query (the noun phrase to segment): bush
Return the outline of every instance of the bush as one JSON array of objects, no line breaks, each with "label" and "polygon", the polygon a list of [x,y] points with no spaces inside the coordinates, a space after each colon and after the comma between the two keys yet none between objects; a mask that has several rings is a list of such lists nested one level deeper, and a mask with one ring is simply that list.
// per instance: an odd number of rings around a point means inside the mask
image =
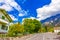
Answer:
[{"label": "bush", "polygon": [[59,35],[60,35],[60,32],[56,33]]},{"label": "bush", "polygon": [[48,32],[54,32],[54,31],[53,27],[49,27],[48,30]]},{"label": "bush", "polygon": [[45,31],[47,30],[43,27],[41,27],[38,32],[41,33],[47,32]]},{"label": "bush", "polygon": [[24,31],[24,26],[23,26],[19,24],[12,24],[14,25],[10,25],[10,27],[8,31],[8,36],[13,37],[23,35]]},{"label": "bush", "polygon": [[0,34],[0,37],[8,37],[7,34]]},{"label": "bush", "polygon": [[41,27],[38,32],[40,33],[47,32],[54,32],[54,28],[53,27],[49,27],[45,26],[46,27]]}]

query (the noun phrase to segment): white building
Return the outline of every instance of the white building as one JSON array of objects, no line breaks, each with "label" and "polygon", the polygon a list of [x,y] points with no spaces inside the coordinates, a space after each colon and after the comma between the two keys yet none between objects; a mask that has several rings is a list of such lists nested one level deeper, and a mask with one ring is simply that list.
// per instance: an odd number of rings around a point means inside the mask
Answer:
[{"label": "white building", "polygon": [[60,27],[54,27],[54,32],[56,33],[60,32]]},{"label": "white building", "polygon": [[11,17],[10,17],[4,9],[0,9],[0,33],[7,33],[8,29],[8,26],[12,21]]}]

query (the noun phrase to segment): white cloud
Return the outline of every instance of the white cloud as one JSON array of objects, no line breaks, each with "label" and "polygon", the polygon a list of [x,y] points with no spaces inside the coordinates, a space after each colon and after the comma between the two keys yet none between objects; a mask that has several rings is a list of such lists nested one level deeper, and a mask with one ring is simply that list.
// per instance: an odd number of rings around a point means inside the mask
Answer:
[{"label": "white cloud", "polygon": [[5,9],[7,11],[11,11],[12,10],[12,6],[11,8],[10,6],[5,4],[5,5],[0,6],[0,8]]},{"label": "white cloud", "polygon": [[[19,12],[18,16],[26,16],[27,15],[27,11],[21,9],[20,5],[14,0],[0,0],[0,4],[3,3],[3,5],[0,5],[0,8],[7,10],[5,11],[10,11],[14,10],[14,8]],[[25,2],[26,0],[23,1]]]},{"label": "white cloud", "polygon": [[19,12],[18,16],[23,17],[23,16],[27,16],[28,12],[28,9],[27,11],[23,10]]},{"label": "white cloud", "polygon": [[30,19],[37,19],[34,17],[29,17],[31,18],[27,18]]},{"label": "white cloud", "polygon": [[10,13],[9,16],[13,19],[11,20],[17,21],[19,20],[12,15]]},{"label": "white cloud", "polygon": [[[26,16],[27,12],[27,11],[21,9],[20,5],[16,2],[14,1],[16,0],[0,0],[0,5],[2,3],[4,4],[0,6],[0,8],[5,9],[7,11],[12,11],[14,8],[20,13],[17,15],[22,16]],[[25,2],[26,0],[23,1]]]},{"label": "white cloud", "polygon": [[20,13],[19,16],[24,16],[25,14]]},{"label": "white cloud", "polygon": [[[29,19],[37,19],[34,17],[28,17],[30,18],[26,18]],[[22,19],[22,20],[23,21],[25,18]]]},{"label": "white cloud", "polygon": [[60,0],[52,0],[52,2],[48,5],[43,6],[42,8],[38,8],[37,11],[37,16],[38,18],[36,19],[41,20],[42,20],[54,15],[58,14],[59,12],[60,14]]},{"label": "white cloud", "polygon": [[21,7],[14,1],[16,0],[0,0],[0,4],[3,3],[5,3],[1,6],[0,7],[1,8],[2,8],[6,10],[6,11],[10,11],[14,8],[13,7],[17,10],[20,11],[21,9]]}]

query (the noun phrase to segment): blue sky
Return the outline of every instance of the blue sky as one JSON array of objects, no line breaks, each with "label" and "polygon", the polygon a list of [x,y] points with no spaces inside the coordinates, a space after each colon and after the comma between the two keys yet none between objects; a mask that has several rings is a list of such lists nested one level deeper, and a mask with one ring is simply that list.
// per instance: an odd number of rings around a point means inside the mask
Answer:
[{"label": "blue sky", "polygon": [[60,0],[55,1],[57,0],[1,0],[0,3],[0,8],[2,8],[6,10],[11,18],[15,21],[23,22],[21,21],[25,18],[29,18],[36,19],[40,21],[41,20],[43,20],[49,17],[56,15],[60,13]]}]

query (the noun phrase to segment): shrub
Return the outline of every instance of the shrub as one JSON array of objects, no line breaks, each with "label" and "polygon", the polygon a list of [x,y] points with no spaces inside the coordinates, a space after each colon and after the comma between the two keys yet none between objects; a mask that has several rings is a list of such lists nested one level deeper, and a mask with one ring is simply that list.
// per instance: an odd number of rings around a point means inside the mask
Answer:
[{"label": "shrub", "polygon": [[48,32],[54,32],[54,31],[53,27],[49,27],[48,30]]},{"label": "shrub", "polygon": [[0,37],[7,37],[7,34],[0,34]]},{"label": "shrub", "polygon": [[56,33],[59,35],[60,35],[60,32]]},{"label": "shrub", "polygon": [[8,36],[14,37],[17,36],[23,35],[24,31],[24,27],[22,25],[18,24],[12,24],[14,25],[10,25],[10,27],[8,31]]},{"label": "shrub", "polygon": [[41,27],[38,32],[41,33],[47,32],[45,31],[47,30],[43,27]]}]

